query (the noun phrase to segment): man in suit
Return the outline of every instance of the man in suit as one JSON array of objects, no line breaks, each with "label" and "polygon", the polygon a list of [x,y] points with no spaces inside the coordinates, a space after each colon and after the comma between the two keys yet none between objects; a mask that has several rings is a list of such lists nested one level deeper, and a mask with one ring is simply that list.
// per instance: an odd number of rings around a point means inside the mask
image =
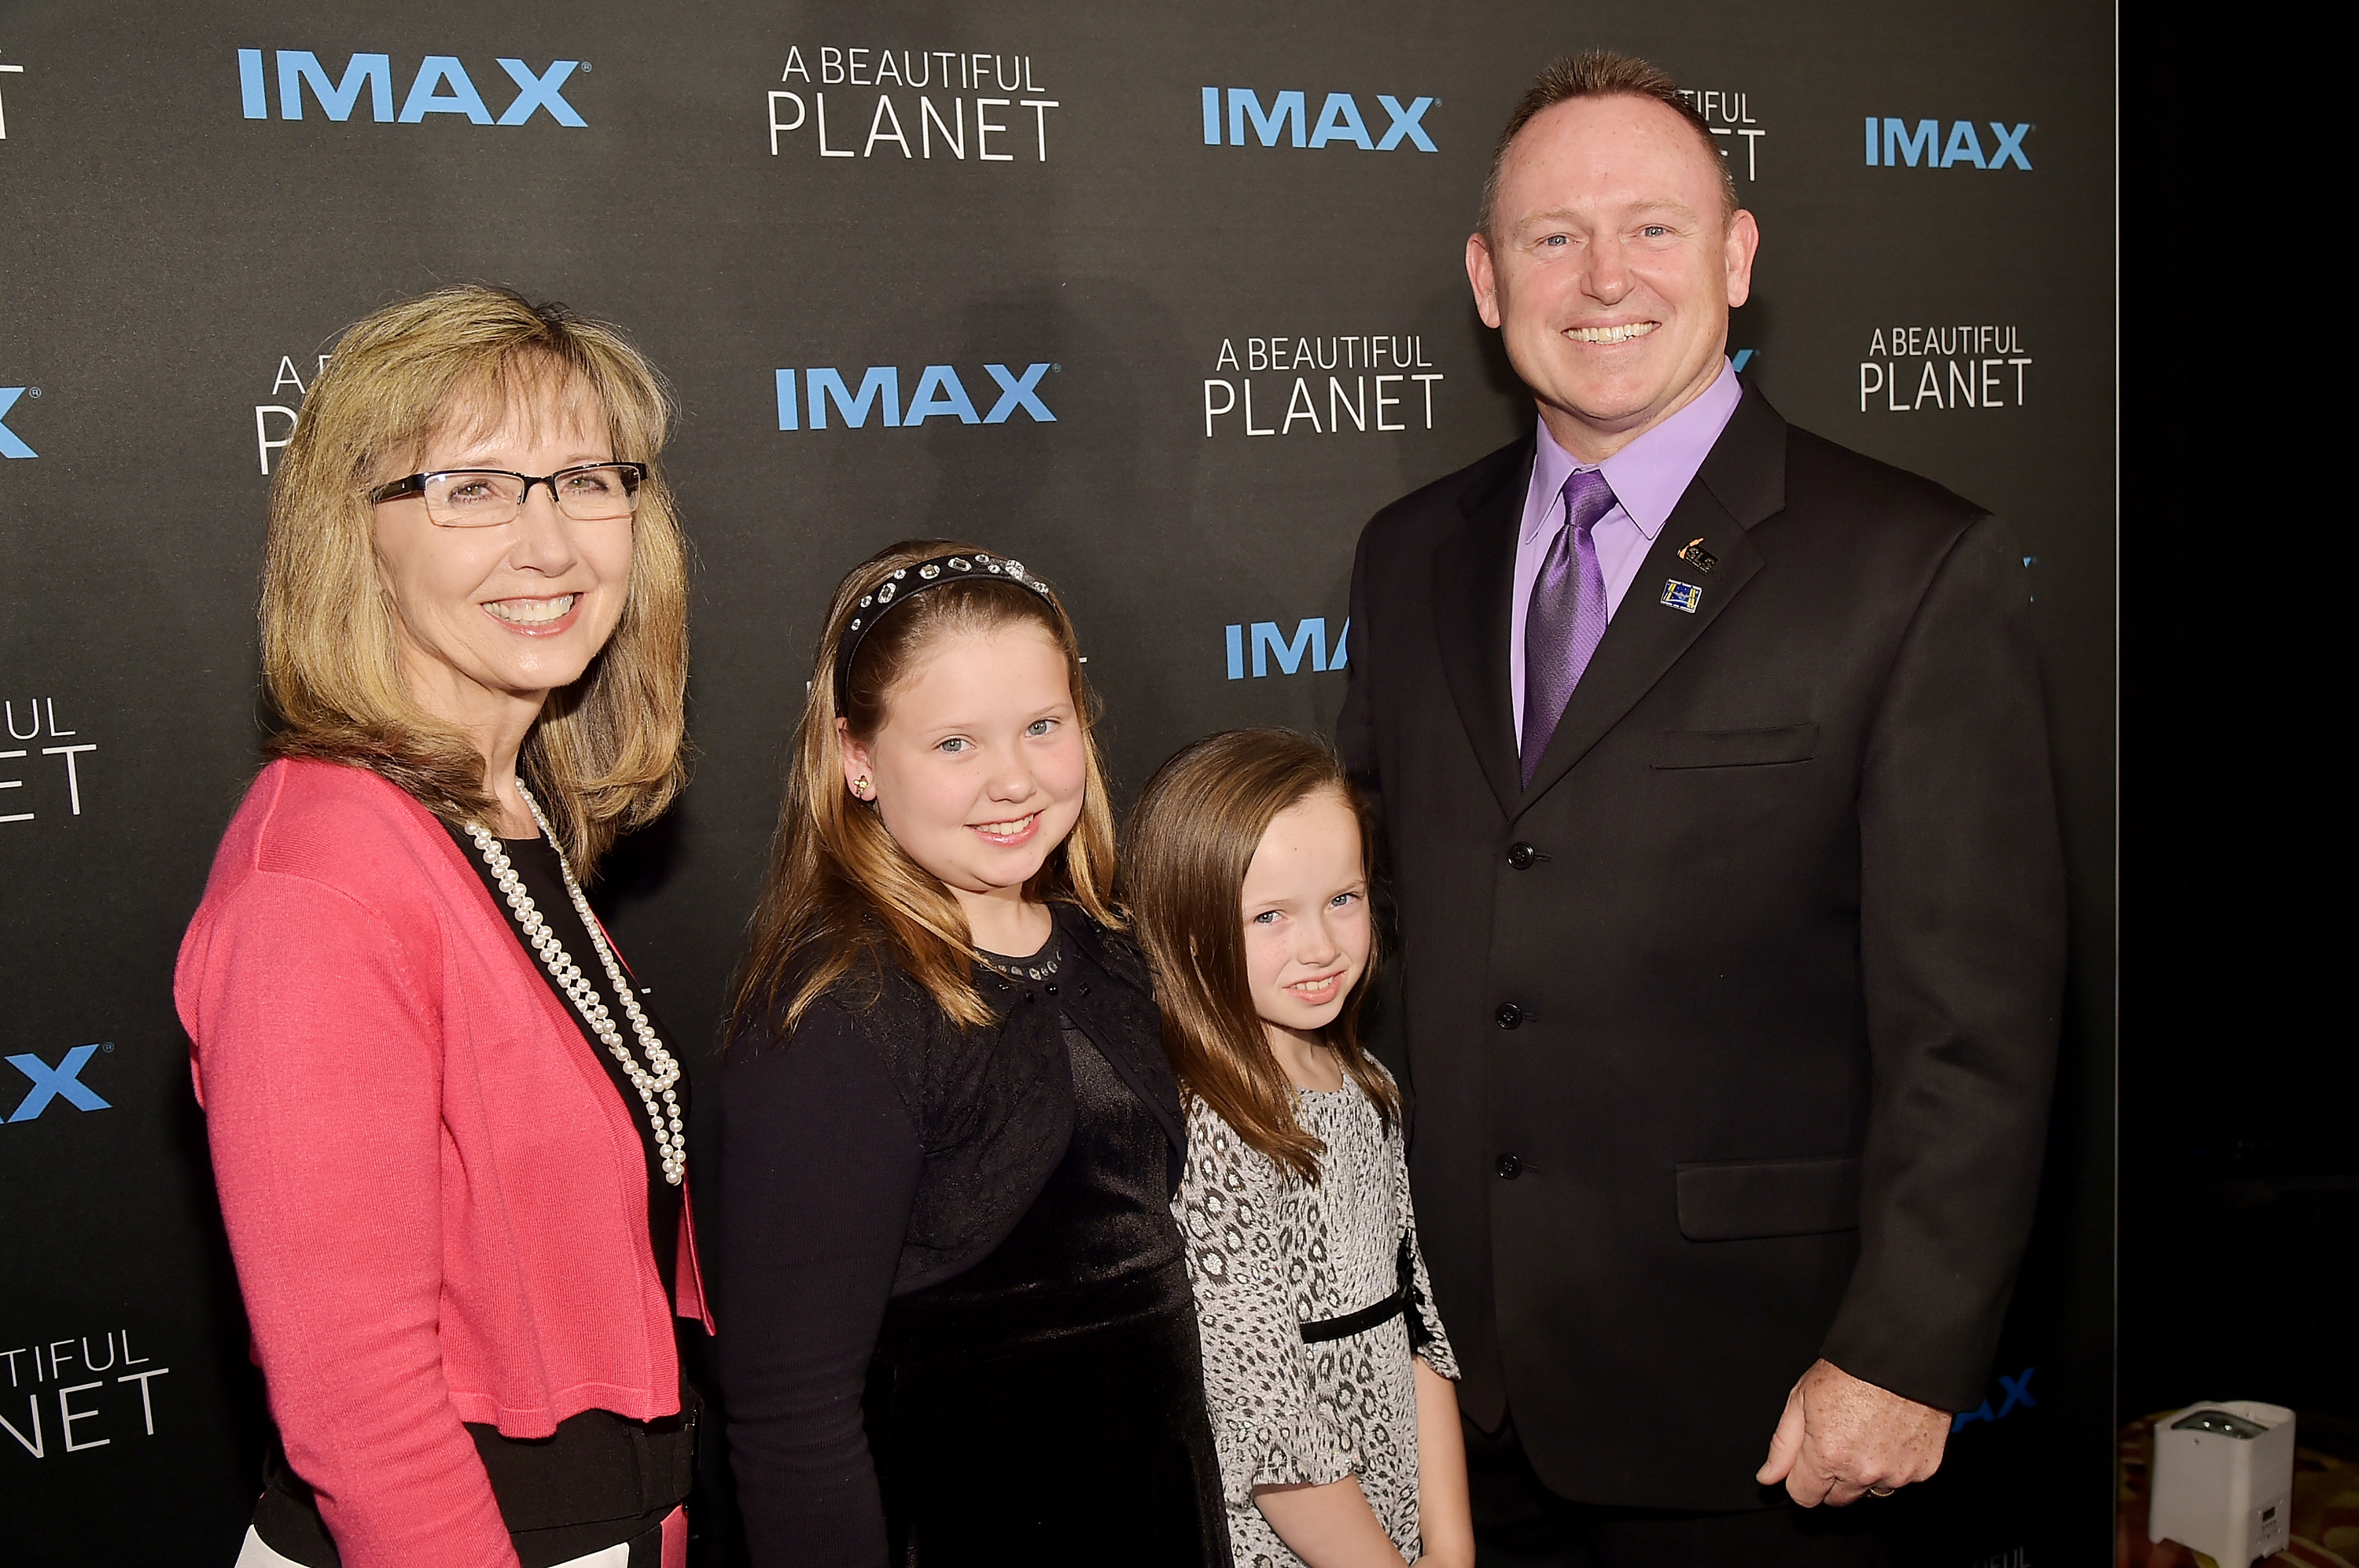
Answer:
[{"label": "man in suit", "polygon": [[1725,359],[1729,310],[1746,299],[1757,236],[1702,121],[1645,61],[1593,53],[1553,66],[1523,99],[1503,136],[1466,261],[1476,300],[1538,405],[1534,433],[1379,512],[1362,536],[1352,586],[1353,659],[1340,743],[1379,811],[1399,924],[1416,1199],[1439,1305],[1460,1356],[1478,1529],[1487,1564],[1854,1563],[1878,1561],[1872,1508],[1824,1510],[1930,1476],[1955,1410],[1979,1402],[2036,1196],[2058,1023],[2064,938],[2060,861],[2021,555],[1999,523],[1941,488],[1788,426]]}]

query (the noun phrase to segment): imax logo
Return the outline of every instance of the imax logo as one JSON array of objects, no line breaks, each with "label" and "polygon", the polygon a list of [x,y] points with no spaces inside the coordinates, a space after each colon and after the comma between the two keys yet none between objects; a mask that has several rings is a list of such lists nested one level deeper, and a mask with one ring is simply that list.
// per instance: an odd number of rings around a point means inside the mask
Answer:
[{"label": "imax logo", "polygon": [[2038,1406],[2028,1388],[2037,1367],[2027,1367],[2019,1375],[2011,1377],[2004,1374],[1997,1375],[2003,1397],[1995,1411],[1990,1399],[1986,1398],[1977,1410],[1954,1414],[1951,1431],[1953,1434],[1975,1421],[1993,1422],[2004,1419],[2018,1409],[2030,1410]]},{"label": "imax logo", "polygon": [[869,366],[862,373],[856,393],[840,369],[816,366],[801,374],[802,397],[798,396],[798,372],[786,367],[776,370],[778,429],[783,431],[802,429],[806,413],[810,430],[829,429],[829,405],[846,428],[862,429],[875,413],[884,428],[915,427],[934,417],[951,418],[965,425],[1006,424],[1019,409],[1034,422],[1058,422],[1037,390],[1043,375],[1060,366],[1045,362],[1029,364],[1019,376],[999,363],[983,366],[999,392],[988,413],[981,414],[953,365],[929,365],[920,371],[906,409],[900,400],[900,373],[896,366]]},{"label": "imax logo", "polygon": [[32,397],[39,398],[40,389],[19,387],[0,387],[0,459],[30,459],[38,456],[38,452],[7,427],[5,420],[19,398],[29,393]]},{"label": "imax logo", "polygon": [[2023,140],[2035,126],[2027,122],[2008,127],[2001,122],[1986,122],[1995,142],[1986,156],[1975,122],[1952,121],[1946,142],[1940,138],[1940,121],[1922,118],[1912,126],[1901,119],[1869,116],[1865,119],[1865,162],[1868,167],[1907,167],[1948,168],[1964,164],[1979,169],[2000,169],[2011,165],[2027,172],[2032,169],[2022,148]]},{"label": "imax logo", "polygon": [[1320,672],[1345,670],[1350,620],[1343,622],[1331,653],[1325,641],[1326,625],[1323,616],[1299,620],[1290,641],[1284,637],[1278,623],[1231,624],[1225,627],[1228,680],[1240,680],[1245,677],[1247,640],[1250,637],[1252,676],[1266,678],[1273,658],[1283,675],[1300,673],[1307,655],[1311,671]]},{"label": "imax logo", "polygon": [[[280,118],[291,121],[303,119],[306,88],[330,121],[350,120],[364,89],[368,92],[372,118],[377,122],[422,123],[429,114],[460,114],[474,125],[522,125],[543,111],[560,126],[582,128],[587,124],[559,90],[577,69],[587,71],[590,67],[576,60],[556,60],[537,73],[520,58],[495,60],[519,91],[495,122],[462,62],[455,56],[424,56],[409,86],[397,117],[393,111],[393,73],[390,55],[362,52],[350,57],[340,78],[332,81],[312,50],[275,50]],[[242,49],[238,51],[244,118],[256,120],[268,118],[263,50]]]},{"label": "imax logo", "polygon": [[[1390,119],[1380,139],[1373,139],[1358,104],[1350,93],[1329,93],[1306,141],[1307,97],[1303,90],[1278,91],[1266,109],[1252,88],[1225,89],[1226,145],[1244,147],[1248,125],[1261,147],[1275,147],[1284,134],[1290,147],[1318,148],[1344,144],[1364,150],[1392,151],[1407,141],[1419,151],[1433,153],[1439,150],[1420,122],[1438,99],[1417,96],[1405,109],[1392,94],[1377,94],[1375,101]],[[1207,86],[1201,90],[1204,144],[1216,147],[1223,144],[1223,89]]]},{"label": "imax logo", "polygon": [[83,1113],[111,1108],[110,1104],[80,1082],[78,1077],[93,1057],[102,1051],[112,1053],[114,1048],[111,1041],[72,1047],[54,1069],[40,1057],[30,1052],[8,1056],[5,1061],[31,1081],[32,1088],[5,1120],[12,1124],[35,1120],[59,1100]]}]

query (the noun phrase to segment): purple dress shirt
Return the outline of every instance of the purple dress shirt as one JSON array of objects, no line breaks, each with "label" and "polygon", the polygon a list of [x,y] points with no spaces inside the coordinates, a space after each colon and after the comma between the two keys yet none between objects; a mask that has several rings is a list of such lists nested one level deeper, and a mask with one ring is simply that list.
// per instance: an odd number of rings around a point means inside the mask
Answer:
[{"label": "purple dress shirt", "polygon": [[1600,465],[1580,464],[1555,441],[1543,422],[1538,425],[1537,455],[1523,509],[1515,561],[1509,647],[1511,686],[1516,733],[1521,734],[1526,688],[1525,630],[1532,588],[1556,531],[1564,520],[1563,489],[1568,479],[1579,467],[1601,467],[1617,502],[1592,528],[1605,587],[1609,624],[1654,539],[1690,483],[1742,398],[1741,385],[1725,358],[1719,376],[1701,395]]}]

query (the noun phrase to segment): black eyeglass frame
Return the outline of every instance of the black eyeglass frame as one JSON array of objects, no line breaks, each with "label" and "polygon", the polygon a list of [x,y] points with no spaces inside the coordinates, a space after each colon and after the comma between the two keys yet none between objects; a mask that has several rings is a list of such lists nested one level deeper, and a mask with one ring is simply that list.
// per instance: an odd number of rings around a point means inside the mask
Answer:
[{"label": "black eyeglass frame", "polygon": [[483,474],[514,478],[523,482],[516,502],[519,516],[534,485],[547,485],[560,515],[566,515],[554,481],[573,474],[603,469],[616,469],[625,472],[625,489],[635,513],[637,490],[647,482],[650,472],[647,463],[617,459],[608,462],[572,465],[548,475],[533,476],[512,471],[469,467],[415,474],[370,489],[364,495],[369,504],[375,505],[415,495],[423,498],[427,485],[435,479],[455,474]]}]

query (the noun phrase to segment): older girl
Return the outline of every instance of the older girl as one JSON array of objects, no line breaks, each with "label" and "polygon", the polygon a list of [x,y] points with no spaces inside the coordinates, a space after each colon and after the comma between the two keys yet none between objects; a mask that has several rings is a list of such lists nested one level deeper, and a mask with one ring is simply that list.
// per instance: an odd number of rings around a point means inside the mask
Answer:
[{"label": "older girl", "polygon": [[657,375],[613,330],[500,289],[462,286],[391,306],[348,330],[306,401],[274,487],[261,611],[263,670],[280,724],[266,767],[224,835],[176,977],[223,1214],[277,1435],[240,1568],[501,1568],[684,1563],[694,1402],[684,1408],[673,1312],[702,1316],[684,1185],[685,1087],[677,1057],[586,902],[582,887],[616,833],[658,814],[679,787],[686,659],[684,548],[657,468],[669,404]]},{"label": "older girl", "polygon": [[830,610],[790,768],[773,861],[735,1002],[736,1032],[722,1076],[722,1374],[739,1497],[757,1568],[1094,1564],[1202,1568],[1229,1562],[1186,1265],[1170,1208],[1186,1149],[1182,1119],[1147,983],[1108,900],[1114,844],[1074,631],[1048,586],[1006,557],[942,540],[891,547],[844,579]]},{"label": "older girl", "polygon": [[1361,1049],[1353,1026],[1370,978],[1367,836],[1360,805],[1333,755],[1317,739],[1277,729],[1216,735],[1181,750],[1151,779],[1132,816],[1125,891],[1155,973],[1169,1050],[1187,1097],[1191,1158],[1179,1203],[1201,1322],[1207,1380],[1238,1568],[1397,1568],[1404,1559],[1470,1568],[1473,1548],[1451,1352],[1430,1304],[1404,1165],[1400,1097],[1386,1070]]}]

